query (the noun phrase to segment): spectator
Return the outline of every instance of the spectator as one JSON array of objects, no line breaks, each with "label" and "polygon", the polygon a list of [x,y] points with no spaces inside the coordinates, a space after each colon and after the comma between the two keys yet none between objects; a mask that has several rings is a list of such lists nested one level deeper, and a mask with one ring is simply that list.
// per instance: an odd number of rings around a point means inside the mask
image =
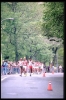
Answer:
[{"label": "spectator", "polygon": [[20,72],[18,62],[16,62],[16,73],[19,73]]},{"label": "spectator", "polygon": [[59,72],[62,72],[62,66],[60,64],[59,68]]},{"label": "spectator", "polygon": [[8,67],[8,63],[7,60],[4,60],[3,65],[2,63],[3,69],[3,71],[6,76],[7,74],[8,70],[7,72]]}]

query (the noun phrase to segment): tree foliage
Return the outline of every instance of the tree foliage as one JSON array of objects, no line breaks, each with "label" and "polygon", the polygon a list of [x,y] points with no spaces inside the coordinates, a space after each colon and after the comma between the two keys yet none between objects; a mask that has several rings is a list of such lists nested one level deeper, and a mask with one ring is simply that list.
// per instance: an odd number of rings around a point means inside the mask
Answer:
[{"label": "tree foliage", "polygon": [[64,2],[44,2],[44,6],[43,19],[43,25],[42,23],[44,33],[42,34],[48,36],[48,38],[53,37],[62,38],[60,39],[64,40]]}]

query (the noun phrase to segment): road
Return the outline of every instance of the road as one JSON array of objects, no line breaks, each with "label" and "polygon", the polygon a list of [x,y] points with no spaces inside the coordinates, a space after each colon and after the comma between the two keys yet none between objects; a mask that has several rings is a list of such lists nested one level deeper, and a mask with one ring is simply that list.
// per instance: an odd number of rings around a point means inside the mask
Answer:
[{"label": "road", "polygon": [[[36,74],[32,74],[32,76],[28,76],[30,75],[28,73],[26,77],[24,74],[21,78],[21,76],[18,75],[20,74],[10,75],[2,76],[1,79],[1,98],[64,98],[64,82],[63,84],[64,80],[64,74],[62,73],[53,73],[55,74],[49,73],[45,73],[45,75],[43,78],[43,74],[38,75]],[[49,81],[51,81],[51,85],[53,90],[52,91],[48,91],[47,89],[48,87]]]}]

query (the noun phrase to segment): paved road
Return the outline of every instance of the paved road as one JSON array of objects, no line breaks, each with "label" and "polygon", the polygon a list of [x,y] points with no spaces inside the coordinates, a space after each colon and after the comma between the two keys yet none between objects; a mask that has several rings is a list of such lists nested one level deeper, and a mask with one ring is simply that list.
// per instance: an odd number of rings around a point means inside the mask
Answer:
[{"label": "paved road", "polygon": [[[64,76],[63,73],[53,73],[55,74],[50,73],[46,73],[44,78],[43,75],[43,74],[38,75],[34,74],[33,73],[31,77],[30,78],[29,74],[26,76],[22,75],[24,76],[20,77],[19,74],[11,75],[2,76],[1,79],[1,98],[64,98],[63,96],[64,92],[63,92],[64,90],[63,85],[64,85],[63,81],[64,77],[63,79]],[[48,91],[47,89],[48,87],[49,81],[51,81],[52,89],[53,89],[52,91]]]}]

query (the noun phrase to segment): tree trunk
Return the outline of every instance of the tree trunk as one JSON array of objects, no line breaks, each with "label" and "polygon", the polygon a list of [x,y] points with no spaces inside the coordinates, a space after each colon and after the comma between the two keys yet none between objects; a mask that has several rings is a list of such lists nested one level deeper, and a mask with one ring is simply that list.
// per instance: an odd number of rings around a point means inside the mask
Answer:
[{"label": "tree trunk", "polygon": [[18,56],[17,45],[17,36],[16,31],[16,27],[14,27],[14,40],[15,52],[15,59],[16,63],[18,60]]},{"label": "tree trunk", "polygon": [[56,55],[57,53],[58,47],[56,47],[53,52],[54,52],[55,56],[54,54],[53,61],[53,65],[55,65],[55,61],[58,61],[55,59],[57,59]]}]

